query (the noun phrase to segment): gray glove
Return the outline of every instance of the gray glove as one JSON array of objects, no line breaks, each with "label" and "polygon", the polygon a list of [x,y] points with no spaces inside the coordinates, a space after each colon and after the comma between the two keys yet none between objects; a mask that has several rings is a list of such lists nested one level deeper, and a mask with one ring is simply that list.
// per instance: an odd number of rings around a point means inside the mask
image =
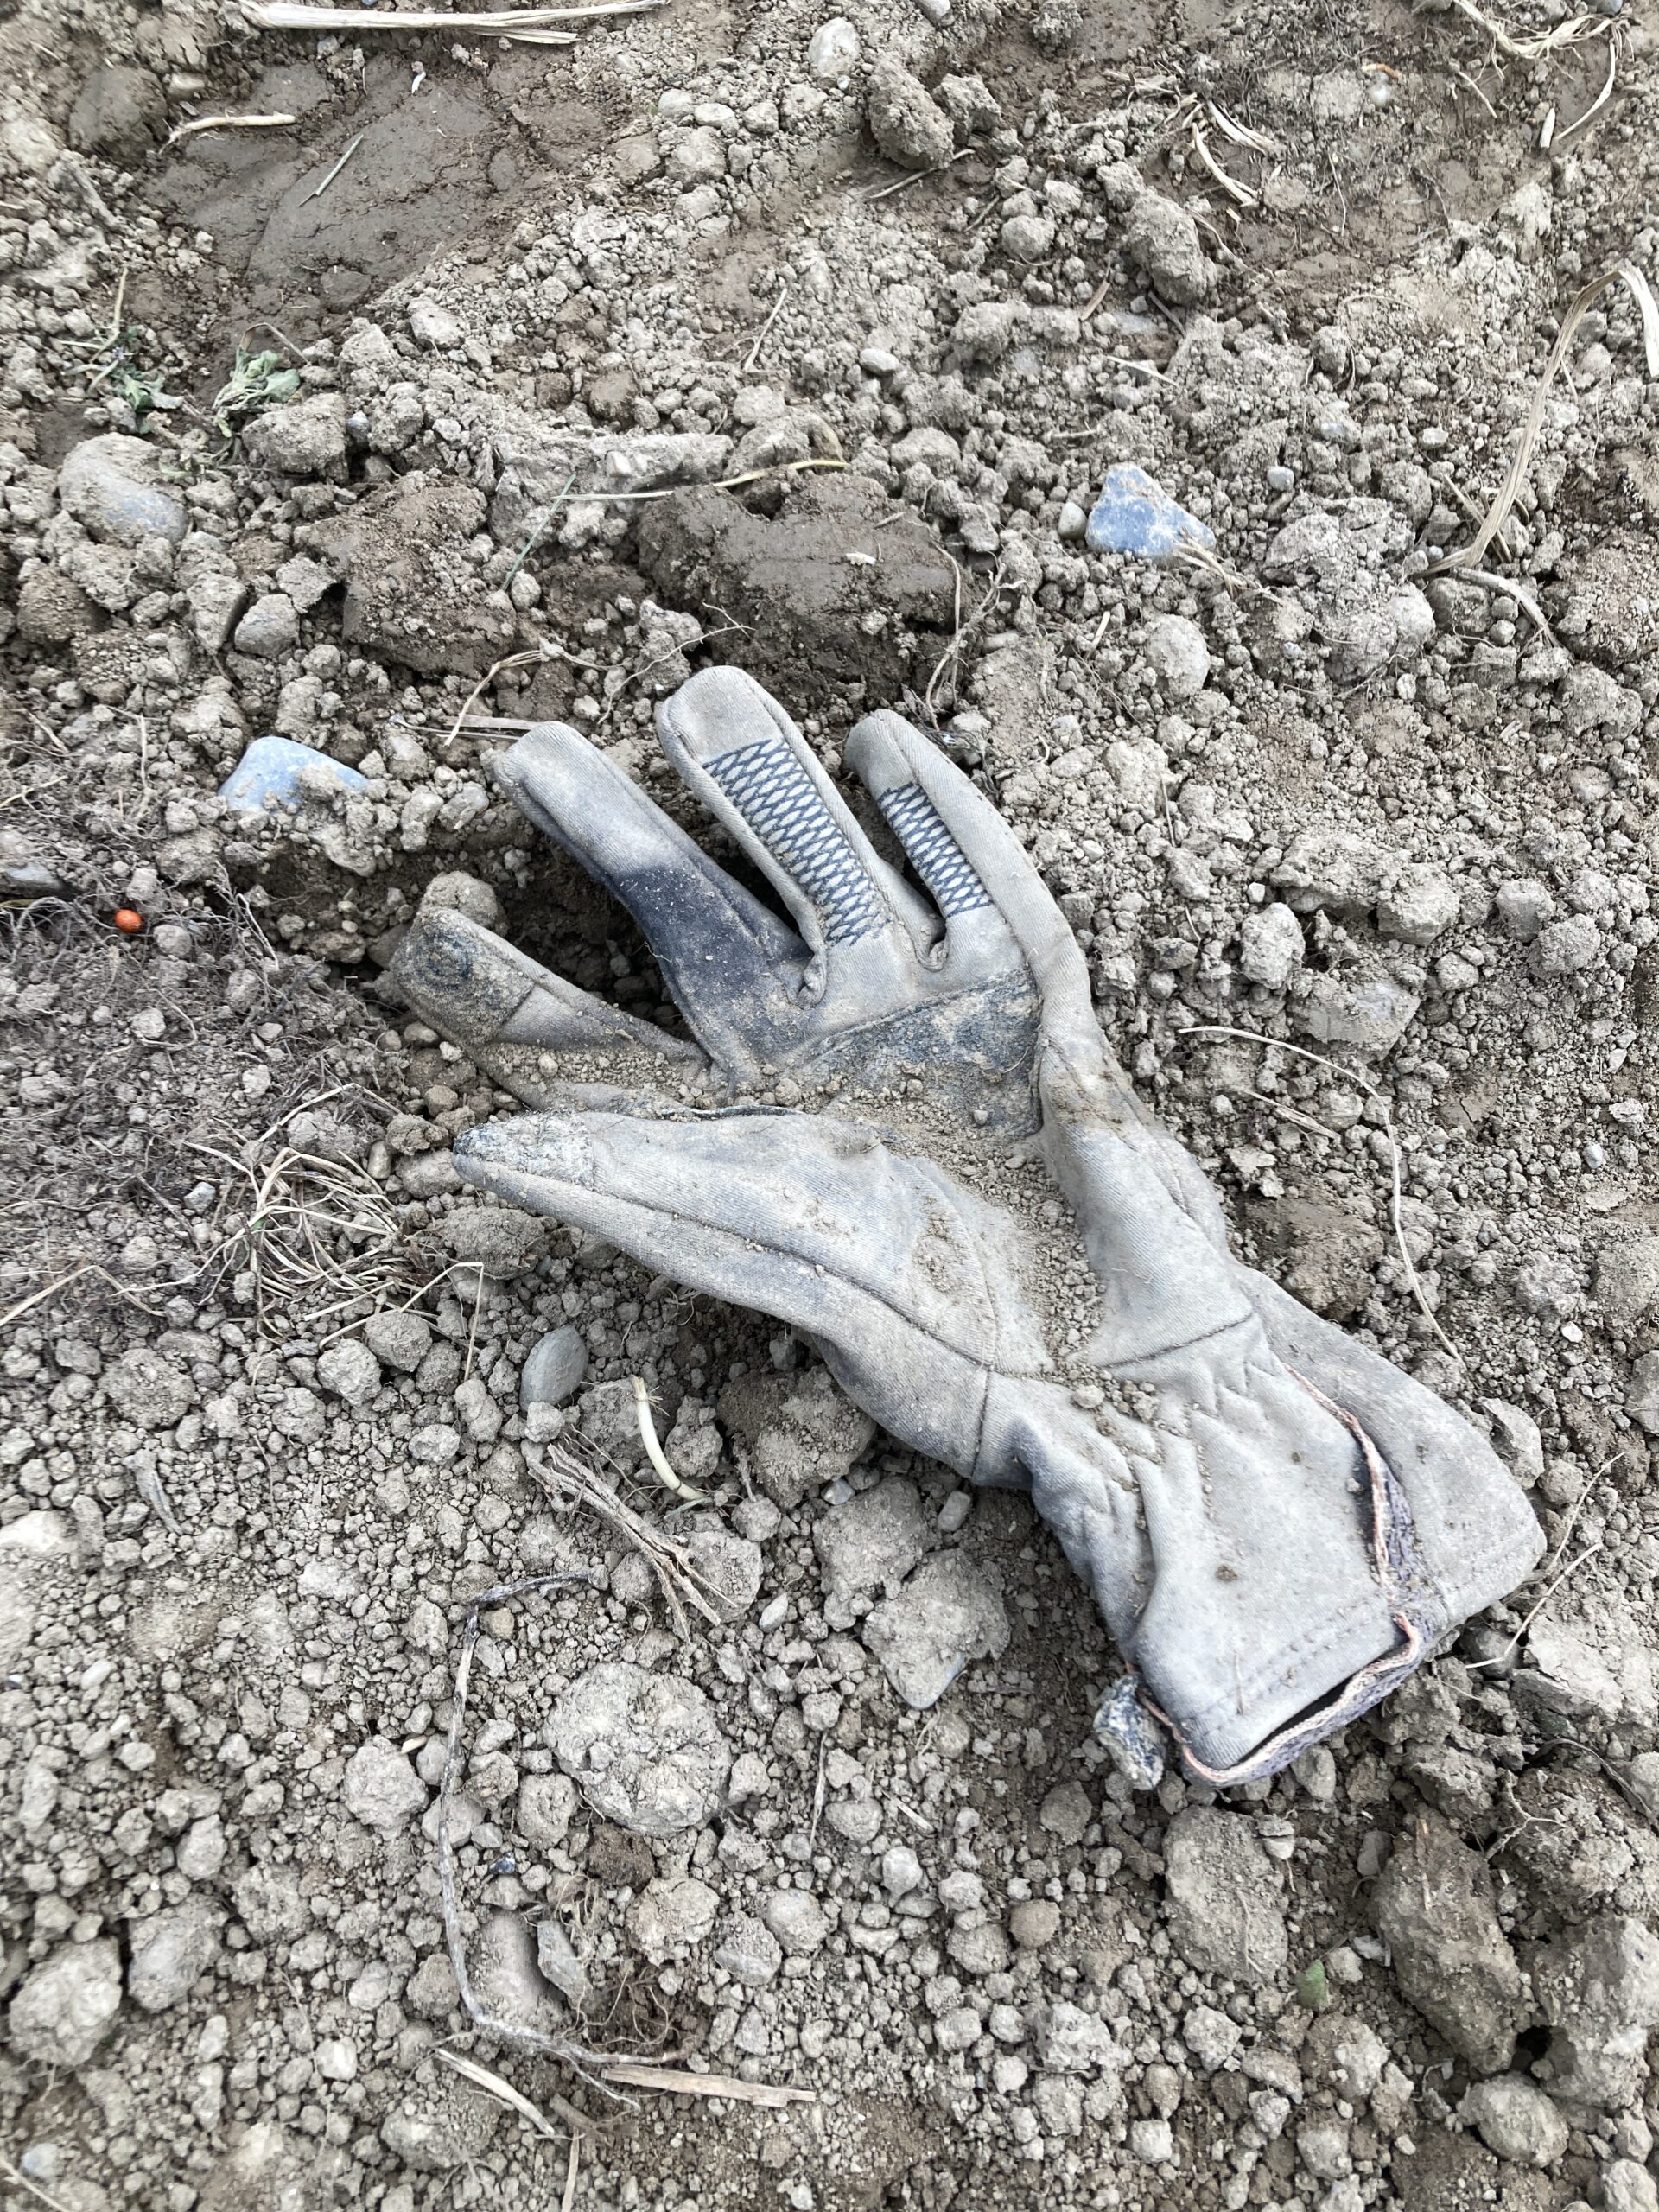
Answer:
[{"label": "gray glove", "polygon": [[[1008,824],[931,741],[889,711],[861,721],[845,749],[928,895],[880,858],[787,715],[740,671],[701,672],[658,709],[661,744],[679,774],[779,893],[793,928],[718,868],[601,753],[567,727],[536,728],[496,765],[519,807],[629,907],[702,1051],[582,994],[454,912],[423,911],[393,962],[392,980],[409,1004],[538,1111],[467,1133],[454,1148],[461,1174],[507,1201],[594,1232],[690,1287],[780,1318],[813,1343],[845,1389],[893,1435],[977,1483],[1027,1489],[1096,1598],[1128,1668],[1096,1726],[1132,1779],[1156,1781],[1165,1730],[1192,1776],[1217,1787],[1271,1773],[1394,1688],[1450,1628],[1511,1589],[1542,1548],[1535,1515],[1479,1434],[1429,1392],[1229,1255],[1217,1197],[1192,1160],[1144,1115],[1096,1024],[1083,953]],[[714,1103],[759,1088],[762,1103]]]}]

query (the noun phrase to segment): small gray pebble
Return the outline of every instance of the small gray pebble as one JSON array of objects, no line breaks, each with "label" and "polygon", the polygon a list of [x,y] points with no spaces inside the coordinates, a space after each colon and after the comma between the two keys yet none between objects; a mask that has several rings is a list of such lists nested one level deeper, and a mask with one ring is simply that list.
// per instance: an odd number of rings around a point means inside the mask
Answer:
[{"label": "small gray pebble", "polygon": [[588,1353],[584,1339],[575,1327],[567,1324],[543,1337],[531,1351],[521,1373],[520,1402],[525,1408],[536,1404],[562,1406],[577,1391],[588,1370]]}]

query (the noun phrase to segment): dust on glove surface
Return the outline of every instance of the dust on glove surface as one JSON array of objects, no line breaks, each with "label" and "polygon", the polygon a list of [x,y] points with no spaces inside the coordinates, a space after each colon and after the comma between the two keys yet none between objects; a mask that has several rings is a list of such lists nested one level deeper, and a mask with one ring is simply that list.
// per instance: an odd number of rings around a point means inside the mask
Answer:
[{"label": "dust on glove surface", "polygon": [[696,1043],[675,1039],[571,986],[454,911],[423,909],[394,960],[391,979],[410,1006],[536,1111],[466,1133],[454,1147],[460,1173],[511,1203],[595,1233],[687,1287],[782,1319],[813,1344],[847,1392],[894,1436],[977,1483],[1027,1489],[1100,1607],[1128,1670],[1096,1725],[1132,1778],[1155,1781],[1166,1736],[1192,1776],[1218,1786],[1268,1775],[1389,1693],[1451,1628],[1513,1588],[1542,1549],[1533,1510],[1478,1433],[1433,1394],[1230,1255],[1217,1197],[1194,1161],[1142,1111],[1096,1024],[1083,951],[1008,824],[935,744],[890,711],[854,728],[844,752],[909,863],[909,876],[881,859],[788,715],[744,672],[719,667],[697,674],[658,710],[660,741],[679,776],[776,892],[788,921],[711,861],[613,762],[568,727],[532,728],[495,766],[517,804],[632,912]]}]

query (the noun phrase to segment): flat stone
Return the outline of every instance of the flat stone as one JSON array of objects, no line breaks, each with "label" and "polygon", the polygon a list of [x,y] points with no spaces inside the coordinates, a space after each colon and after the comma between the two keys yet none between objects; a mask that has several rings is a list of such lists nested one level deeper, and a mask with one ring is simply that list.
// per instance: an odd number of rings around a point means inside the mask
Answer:
[{"label": "flat stone", "polygon": [[1175,501],[1145,469],[1134,463],[1119,463],[1107,470],[1100,495],[1088,518],[1085,541],[1091,550],[1127,552],[1153,563],[1165,563],[1180,548],[1213,550],[1216,541],[1209,527]]},{"label": "flat stone", "polygon": [[160,480],[159,451],[141,439],[111,432],[83,442],[70,451],[59,471],[58,494],[62,507],[97,540],[135,548],[149,538],[161,537],[177,546],[188,528],[186,507],[176,492]]},{"label": "flat stone", "polygon": [[587,1373],[589,1357],[587,1344],[576,1328],[567,1324],[542,1336],[526,1358],[520,1376],[520,1402],[526,1408],[536,1403],[562,1407],[575,1395]]},{"label": "flat stone", "polygon": [[1180,1956],[1201,1973],[1215,1974],[1256,1987],[1270,1986],[1281,1979],[1288,1959],[1288,1939],[1282,1902],[1284,1880],[1281,1866],[1267,1853],[1248,1817],[1212,1808],[1188,1808],[1177,1815],[1165,1838],[1165,1866],[1171,1938]]},{"label": "flat stone", "polygon": [[[237,766],[219,787],[219,797],[233,812],[254,817],[274,807],[297,808],[306,794],[305,778],[321,779],[324,788],[334,787],[346,795],[366,790],[366,780],[358,771],[314,748],[289,738],[272,735],[258,738],[248,746]],[[236,632],[240,650],[241,628]]]},{"label": "flat stone", "polygon": [[555,1754],[594,1811],[628,1832],[664,1838],[705,1821],[716,1807],[732,1759],[708,1698],[691,1683],[624,1661],[597,1665],[576,1678],[559,1697],[546,1733]]},{"label": "flat stone", "polygon": [[925,1560],[897,1592],[874,1607],[863,1622],[862,1637],[899,1696],[916,1710],[935,1705],[970,1659],[1000,1656],[1008,1646],[1010,1630],[999,1586],[989,1572],[959,1552],[947,1552]]}]

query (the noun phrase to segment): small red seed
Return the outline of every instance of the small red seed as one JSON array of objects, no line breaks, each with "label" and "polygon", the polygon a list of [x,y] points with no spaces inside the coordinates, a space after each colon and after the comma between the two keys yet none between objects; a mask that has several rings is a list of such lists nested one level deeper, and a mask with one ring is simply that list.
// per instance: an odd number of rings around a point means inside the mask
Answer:
[{"label": "small red seed", "polygon": [[135,935],[140,932],[144,925],[144,917],[136,910],[123,907],[116,912],[113,918],[116,928],[124,934]]}]

